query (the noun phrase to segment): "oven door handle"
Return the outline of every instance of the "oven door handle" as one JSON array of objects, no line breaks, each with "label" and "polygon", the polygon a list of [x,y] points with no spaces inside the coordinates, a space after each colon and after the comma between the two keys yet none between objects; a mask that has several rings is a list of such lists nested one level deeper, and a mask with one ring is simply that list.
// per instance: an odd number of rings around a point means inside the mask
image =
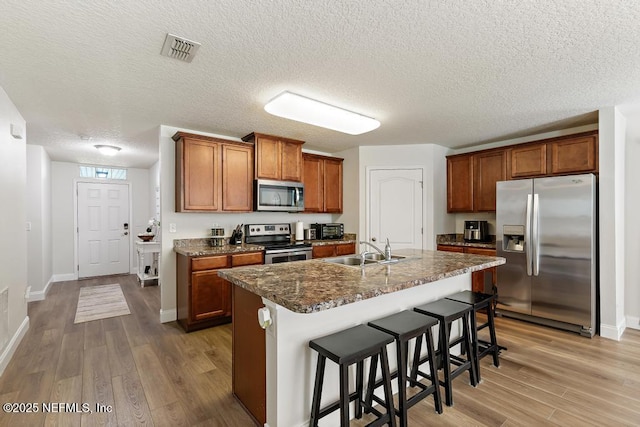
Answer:
[{"label": "oven door handle", "polygon": [[282,254],[291,255],[303,255],[311,252],[311,248],[307,249],[309,250],[291,251],[291,249],[282,249],[270,250],[265,252],[265,255],[278,255]]}]

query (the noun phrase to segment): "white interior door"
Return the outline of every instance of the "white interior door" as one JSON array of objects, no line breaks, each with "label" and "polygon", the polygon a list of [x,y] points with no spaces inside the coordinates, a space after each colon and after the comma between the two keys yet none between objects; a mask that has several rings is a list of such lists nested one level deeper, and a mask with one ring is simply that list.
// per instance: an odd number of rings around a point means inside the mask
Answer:
[{"label": "white interior door", "polygon": [[78,210],[77,214],[78,234],[78,278],[108,275],[130,273],[130,258],[129,189],[128,184],[97,183],[79,182],[77,186],[78,194]]},{"label": "white interior door", "polygon": [[423,178],[422,169],[415,168],[411,169],[369,169],[369,190],[367,219],[369,223],[367,228],[369,241],[382,248],[388,238],[392,249],[408,248],[423,249],[423,195],[422,184]]}]

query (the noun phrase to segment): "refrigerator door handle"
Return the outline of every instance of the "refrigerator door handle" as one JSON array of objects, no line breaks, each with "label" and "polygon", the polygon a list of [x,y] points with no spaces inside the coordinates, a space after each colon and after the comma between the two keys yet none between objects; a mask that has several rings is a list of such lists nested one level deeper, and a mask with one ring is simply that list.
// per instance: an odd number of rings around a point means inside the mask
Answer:
[{"label": "refrigerator door handle", "polygon": [[534,194],[533,203],[532,233],[533,267],[533,275],[538,277],[539,273],[539,209],[539,194]]},{"label": "refrigerator door handle", "polygon": [[531,238],[531,226],[532,204],[532,195],[528,193],[527,198],[526,220],[525,229],[525,251],[526,259],[527,275],[530,276],[532,275],[532,259],[531,261],[532,253],[531,254],[533,245]]}]

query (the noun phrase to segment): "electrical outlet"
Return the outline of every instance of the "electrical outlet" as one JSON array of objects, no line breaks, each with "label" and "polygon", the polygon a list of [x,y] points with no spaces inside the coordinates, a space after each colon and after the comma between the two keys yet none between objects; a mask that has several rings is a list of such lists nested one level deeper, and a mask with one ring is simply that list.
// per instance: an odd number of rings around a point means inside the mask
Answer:
[{"label": "electrical outlet", "polygon": [[169,232],[171,233],[175,233],[176,231],[176,224],[174,223],[170,223],[169,226]]},{"label": "electrical outlet", "polygon": [[30,222],[26,222],[26,231],[31,231],[32,227],[32,223]]}]

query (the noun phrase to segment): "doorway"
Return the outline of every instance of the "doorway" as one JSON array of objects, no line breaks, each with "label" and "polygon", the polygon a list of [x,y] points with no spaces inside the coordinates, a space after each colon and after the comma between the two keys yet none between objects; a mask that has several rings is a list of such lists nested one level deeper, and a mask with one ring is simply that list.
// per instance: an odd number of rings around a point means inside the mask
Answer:
[{"label": "doorway", "polygon": [[77,240],[78,278],[120,274],[128,274],[130,270],[130,211],[129,184],[119,184],[99,182],[77,182]]},{"label": "doorway", "polygon": [[423,249],[423,168],[368,168],[368,185],[367,224],[367,239],[379,247],[383,246],[387,237],[393,250],[402,248]]}]

